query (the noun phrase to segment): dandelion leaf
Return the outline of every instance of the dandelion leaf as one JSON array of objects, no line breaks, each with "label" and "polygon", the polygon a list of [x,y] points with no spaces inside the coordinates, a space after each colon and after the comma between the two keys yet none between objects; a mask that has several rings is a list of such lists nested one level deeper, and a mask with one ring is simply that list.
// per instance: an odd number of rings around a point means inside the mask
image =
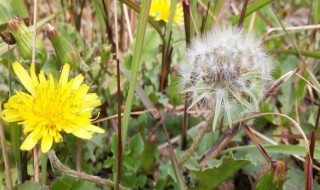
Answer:
[{"label": "dandelion leaf", "polygon": [[213,188],[219,185],[219,184],[227,179],[234,173],[245,166],[252,164],[251,158],[247,158],[237,159],[231,154],[229,156],[225,156],[220,160],[211,160],[214,162],[209,163],[209,167],[207,169],[195,171],[191,171],[192,175],[196,176],[193,180],[193,182],[197,181],[195,188],[202,189],[215,189]]}]

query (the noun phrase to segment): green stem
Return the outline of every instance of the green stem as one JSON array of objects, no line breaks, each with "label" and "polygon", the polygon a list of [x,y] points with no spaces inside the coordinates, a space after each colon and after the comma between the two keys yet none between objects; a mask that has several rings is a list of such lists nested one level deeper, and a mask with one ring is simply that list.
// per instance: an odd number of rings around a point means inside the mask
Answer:
[{"label": "green stem", "polygon": [[41,162],[41,183],[45,185],[46,183],[47,166],[48,157],[47,153],[43,153],[42,155]]},{"label": "green stem", "polygon": [[[26,176],[23,173],[21,161],[20,144],[21,128],[15,123],[13,124],[9,123],[8,126],[10,130],[10,135],[12,144],[13,154],[16,164],[17,167],[16,167],[18,175],[18,180],[20,184],[22,184],[24,180],[24,177],[22,176]],[[8,70],[9,74],[8,77],[9,95],[9,99],[12,95],[12,77],[11,62],[10,57],[11,59],[11,52],[9,44],[8,47]]]}]

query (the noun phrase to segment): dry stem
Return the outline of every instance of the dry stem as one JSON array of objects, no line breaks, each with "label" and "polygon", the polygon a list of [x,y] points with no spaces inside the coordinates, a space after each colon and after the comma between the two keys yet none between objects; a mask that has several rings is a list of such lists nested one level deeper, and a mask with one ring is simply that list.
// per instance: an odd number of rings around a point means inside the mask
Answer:
[{"label": "dry stem", "polygon": [[[111,188],[113,188],[115,187],[115,183],[113,181],[106,179],[101,178],[97,176],[90,175],[83,172],[79,172],[72,169],[62,164],[60,160],[57,157],[53,149],[48,152],[48,158],[49,158],[51,163],[62,172],[68,175],[81,179],[93,182],[99,184],[107,186]],[[126,188],[120,185],[119,189],[121,190],[125,190]]]},{"label": "dry stem", "polygon": [[197,148],[201,140],[207,131],[207,130],[212,123],[214,117],[214,113],[213,115],[212,113],[207,123],[204,127],[202,127],[196,138],[194,140],[190,147],[188,149],[182,157],[178,162],[180,166],[190,157]]},{"label": "dry stem", "polygon": [[38,149],[37,144],[33,149],[34,166],[34,181],[36,182],[40,182],[39,168],[38,153]]}]

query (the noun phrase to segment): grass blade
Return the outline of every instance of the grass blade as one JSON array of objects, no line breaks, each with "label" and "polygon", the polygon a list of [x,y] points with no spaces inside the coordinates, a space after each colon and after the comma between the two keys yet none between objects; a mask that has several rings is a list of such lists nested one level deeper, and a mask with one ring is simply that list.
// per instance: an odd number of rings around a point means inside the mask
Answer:
[{"label": "grass blade", "polygon": [[[299,52],[293,49],[273,49],[268,51],[271,53],[275,53],[286,54],[293,54],[298,56],[299,54]],[[320,52],[308,51],[300,51],[301,53],[301,55],[309,57],[318,58],[320,58]]]},{"label": "grass blade", "polygon": [[[258,1],[247,8],[245,15],[243,19],[248,16],[252,14],[254,12],[262,8],[272,2],[274,0],[261,0],[259,1]],[[240,16],[242,15],[238,15],[233,17],[231,22],[234,24],[238,22],[240,20]]]},{"label": "grass blade", "polygon": [[132,65],[132,70],[130,80],[129,89],[126,101],[123,119],[122,128],[123,131],[122,136],[122,141],[125,145],[128,129],[128,127],[132,105],[133,96],[134,94],[137,77],[140,63],[142,50],[142,46],[144,41],[145,33],[147,25],[148,17],[151,4],[151,0],[144,0],[146,1],[142,1],[142,7],[140,11],[139,19],[136,37],[136,42],[134,48],[133,58]]}]

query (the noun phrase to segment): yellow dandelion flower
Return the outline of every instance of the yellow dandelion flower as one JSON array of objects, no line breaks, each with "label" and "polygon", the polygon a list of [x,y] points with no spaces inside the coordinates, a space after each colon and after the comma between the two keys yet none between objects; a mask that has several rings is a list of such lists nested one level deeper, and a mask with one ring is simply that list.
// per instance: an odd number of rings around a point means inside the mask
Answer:
[{"label": "yellow dandelion flower", "polygon": [[58,143],[63,142],[62,133],[71,133],[79,138],[90,139],[94,132],[103,133],[104,130],[91,124],[91,113],[93,109],[101,104],[96,93],[88,93],[89,85],[82,84],[84,77],[80,74],[68,81],[70,67],[69,63],[64,65],[60,77],[59,82],[55,82],[51,74],[46,78],[42,70],[37,78],[35,71],[35,65],[32,63],[30,70],[30,76],[27,72],[17,61],[13,65],[13,69],[23,85],[30,94],[19,91],[4,104],[4,109],[0,116],[7,122],[19,122],[24,125],[23,133],[28,135],[21,146],[21,150],[31,150],[41,139],[41,149],[44,153],[49,151],[52,146],[53,142]]},{"label": "yellow dandelion flower", "polygon": [[[162,20],[167,23],[169,22],[171,0],[152,0],[152,3],[150,9],[149,15],[153,16],[157,21]],[[183,19],[183,9],[181,3],[177,2],[175,11],[173,19],[173,22],[178,24],[182,24],[184,20]]]}]

